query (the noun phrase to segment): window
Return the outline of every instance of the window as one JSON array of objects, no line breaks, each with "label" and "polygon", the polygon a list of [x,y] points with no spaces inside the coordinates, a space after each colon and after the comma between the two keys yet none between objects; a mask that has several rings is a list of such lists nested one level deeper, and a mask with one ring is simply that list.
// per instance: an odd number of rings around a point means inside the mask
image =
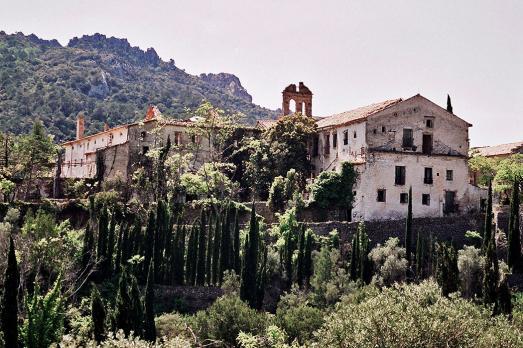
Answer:
[{"label": "window", "polygon": [[422,150],[423,154],[430,154],[432,153],[433,143],[433,139],[432,134],[423,134],[422,143]]},{"label": "window", "polygon": [[426,205],[429,206],[430,204],[430,194],[422,194],[422,205]]},{"label": "window", "polygon": [[446,170],[446,180],[449,181],[453,181],[453,170]]},{"label": "window", "polygon": [[384,189],[378,189],[377,194],[377,201],[380,202],[386,202],[386,190]]},{"label": "window", "polygon": [[395,185],[405,185],[406,173],[406,167],[404,166],[396,166],[395,169]]},{"label": "window", "polygon": [[333,133],[333,148],[336,148],[337,146],[337,132]]},{"label": "window", "polygon": [[400,202],[401,204],[405,204],[408,203],[408,193],[400,193]]},{"label": "window", "polygon": [[357,133],[358,132],[354,131],[353,136],[353,138],[357,138]]},{"label": "window", "polygon": [[424,183],[427,184],[433,184],[433,173],[432,168],[426,167],[424,171]]},{"label": "window", "polygon": [[413,146],[413,130],[411,129],[403,129],[403,148],[412,148]]},{"label": "window", "polygon": [[324,137],[324,154],[330,154],[330,134],[326,134]]},{"label": "window", "polygon": [[344,145],[348,145],[348,130],[345,130],[343,133],[343,141]]},{"label": "window", "polygon": [[373,129],[373,134],[377,134],[377,129]]},{"label": "window", "polygon": [[144,131],[143,130],[140,134],[141,141],[142,140],[144,140],[146,136],[146,132]]},{"label": "window", "polygon": [[383,125],[381,129],[382,133],[385,133],[386,131],[386,127],[384,126]]},{"label": "window", "polygon": [[456,192],[454,191],[445,191],[445,196],[444,209],[444,214],[454,213],[458,211],[458,207],[455,201]]},{"label": "window", "polygon": [[142,149],[142,154],[144,155],[149,151],[149,147],[147,146],[143,146]]},{"label": "window", "polygon": [[428,128],[433,128],[434,124],[432,119],[426,119],[425,121],[427,129]]},{"label": "window", "polygon": [[313,146],[312,153],[313,151],[313,156],[318,156],[319,150],[319,138],[318,136],[314,136],[313,141]]}]

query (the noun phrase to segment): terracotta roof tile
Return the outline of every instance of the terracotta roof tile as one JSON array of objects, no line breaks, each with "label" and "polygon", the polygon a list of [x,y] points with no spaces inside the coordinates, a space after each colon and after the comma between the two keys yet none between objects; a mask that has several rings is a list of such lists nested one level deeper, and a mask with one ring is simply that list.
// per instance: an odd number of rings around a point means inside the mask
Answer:
[{"label": "terracotta roof tile", "polygon": [[487,157],[492,156],[509,155],[517,152],[518,150],[523,148],[523,141],[519,141],[521,142],[516,142],[512,143],[496,145],[492,146],[481,147],[472,149],[473,152],[479,155]]},{"label": "terracotta roof tile", "polygon": [[255,127],[263,130],[268,129],[275,125],[277,122],[277,120],[268,119],[264,119],[262,120],[258,120]]},{"label": "terracotta roof tile", "polygon": [[381,111],[402,101],[400,97],[399,99],[388,100],[378,103],[373,104],[348,111],[323,118],[317,121],[318,128],[324,128],[334,126],[344,125],[346,124],[364,121],[367,117]]}]

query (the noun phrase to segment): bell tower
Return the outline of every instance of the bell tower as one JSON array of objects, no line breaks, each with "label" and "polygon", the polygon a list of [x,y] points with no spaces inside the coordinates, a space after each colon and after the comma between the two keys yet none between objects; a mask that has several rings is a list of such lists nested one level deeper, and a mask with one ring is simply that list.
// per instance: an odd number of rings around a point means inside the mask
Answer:
[{"label": "bell tower", "polygon": [[282,110],[283,108],[283,115],[289,115],[291,112],[289,106],[291,100],[295,101],[296,108],[295,112],[300,112],[305,116],[312,117],[312,93],[309,88],[305,86],[303,82],[299,82],[298,89],[295,84],[291,84],[284,89],[282,93],[283,97]]}]

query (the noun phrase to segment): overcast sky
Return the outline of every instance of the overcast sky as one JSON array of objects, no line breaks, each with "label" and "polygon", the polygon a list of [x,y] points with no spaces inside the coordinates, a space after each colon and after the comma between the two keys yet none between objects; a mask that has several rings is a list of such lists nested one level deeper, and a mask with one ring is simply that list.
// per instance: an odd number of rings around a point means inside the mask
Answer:
[{"label": "overcast sky", "polygon": [[0,0],[0,29],[10,33],[20,31],[49,39],[56,38],[65,46],[71,37],[99,32],[111,36],[127,38],[131,44],[144,48],[153,47],[164,60],[173,58],[178,66],[193,74],[205,72],[229,72],[237,75],[256,103],[274,109],[281,106],[281,92],[286,85],[303,81],[313,92],[313,115],[324,116],[387,99],[410,96],[419,93],[445,107],[447,92],[451,95],[455,113],[473,124],[470,134],[472,146],[523,141],[523,0],[479,1],[402,1],[346,0],[332,1],[240,0],[204,1],[66,0],[28,1]]}]

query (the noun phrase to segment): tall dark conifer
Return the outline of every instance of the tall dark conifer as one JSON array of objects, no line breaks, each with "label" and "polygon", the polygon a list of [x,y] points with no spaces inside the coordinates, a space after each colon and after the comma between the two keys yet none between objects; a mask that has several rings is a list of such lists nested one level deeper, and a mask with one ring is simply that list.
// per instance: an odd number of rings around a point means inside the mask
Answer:
[{"label": "tall dark conifer", "polygon": [[142,275],[141,279],[143,282],[147,272],[148,268],[152,260],[154,255],[156,227],[156,218],[154,210],[150,208],[149,213],[147,227],[145,233],[144,258],[144,266]]},{"label": "tall dark conifer", "polygon": [[104,206],[101,211],[98,220],[98,230],[97,253],[97,263],[103,263],[107,261],[107,251],[108,229],[108,212],[106,207]]},{"label": "tall dark conifer", "polygon": [[170,216],[169,212],[168,207],[164,200],[159,200],[156,211],[156,228],[154,242],[154,263],[155,267],[154,272],[154,279],[156,283],[160,283],[162,280],[162,270],[164,265],[162,261],[164,260],[165,241],[166,241],[169,228]]},{"label": "tall dark conifer", "polygon": [[231,211],[229,203],[225,206],[225,219],[222,221],[221,236],[220,264],[219,279],[219,283],[221,284],[223,277],[224,272],[231,269],[231,258],[232,252],[230,224],[231,226]]},{"label": "tall dark conifer", "polygon": [[113,258],[115,246],[116,226],[116,211],[113,209],[110,222],[107,241],[107,265],[106,274],[108,277],[111,273],[113,269]]},{"label": "tall dark conifer", "polygon": [[205,267],[206,273],[206,277],[205,281],[209,286],[212,282],[212,264],[213,242],[213,227],[212,214],[210,214],[208,224],[208,234],[207,238],[206,257]]},{"label": "tall dark conifer", "polygon": [[240,233],[239,214],[238,209],[235,210],[234,225],[234,269],[236,274],[238,275],[241,273],[241,269],[240,248],[241,248],[240,243]]},{"label": "tall dark conifer", "polygon": [[141,295],[136,277],[131,276],[130,281],[131,281],[130,294],[129,293],[130,303],[131,318],[130,322],[131,328],[134,332],[135,336],[142,337],[143,333],[144,325],[144,310]]},{"label": "tall dark conifer", "polygon": [[359,277],[364,284],[370,283],[372,275],[371,266],[372,268],[371,262],[368,256],[370,249],[370,240],[366,231],[365,225],[362,221],[358,227],[360,237],[359,238],[360,242],[359,253]]},{"label": "tall dark conifer", "polygon": [[406,257],[409,264],[410,266],[412,259],[412,217],[413,219],[412,212],[412,187],[409,188],[408,201],[408,208],[405,227],[405,241]]},{"label": "tall dark conifer", "polygon": [[93,333],[95,341],[98,343],[102,342],[105,338],[106,333],[105,329],[106,311],[103,301],[96,285],[93,282],[91,293],[91,319],[93,327]]},{"label": "tall dark conifer", "polygon": [[441,244],[438,244],[437,250],[438,250],[437,258],[436,279],[442,290],[443,295],[446,296],[458,290],[459,280],[459,272],[457,262],[457,253],[455,249],[452,245],[445,243]]},{"label": "tall dark conifer", "polygon": [[133,319],[135,319],[135,314],[133,311],[131,298],[129,294],[129,290],[128,276],[125,270],[119,274],[120,275],[116,299],[114,311],[114,318],[115,324],[117,329],[121,329],[127,336],[133,329],[134,331]]},{"label": "tall dark conifer", "polygon": [[447,94],[447,108],[446,108],[449,113],[453,113],[453,109],[451,101],[451,98],[449,94]]},{"label": "tall dark conifer", "polygon": [[308,288],[309,284],[310,277],[312,276],[313,272],[313,267],[312,269],[313,264],[312,260],[313,238],[312,232],[306,231],[306,240],[304,254],[304,282],[305,288]]},{"label": "tall dark conifer", "polygon": [[350,274],[350,278],[354,281],[358,279],[360,272],[360,268],[359,270],[360,264],[360,254],[359,250],[360,242],[359,236],[360,238],[360,230],[359,226],[363,223],[360,223],[356,232],[352,239],[351,248]]},{"label": "tall dark conifer", "polygon": [[306,238],[305,233],[305,226],[303,223],[300,227],[300,232],[298,242],[298,246],[297,269],[297,282],[300,288],[304,286],[304,277],[305,245],[306,241],[305,238]]},{"label": "tall dark conifer", "polygon": [[178,255],[177,274],[178,280],[177,285],[183,285],[184,283],[184,269],[186,252],[186,226],[182,224],[180,236],[178,239],[179,244],[178,249]]},{"label": "tall dark conifer", "polygon": [[425,264],[426,254],[426,242],[425,238],[420,234],[422,233],[418,231],[416,245],[416,275],[418,279],[423,279],[424,277]]},{"label": "tall dark conifer", "polygon": [[509,244],[508,249],[508,264],[515,274],[522,271],[522,263],[521,242],[519,212],[520,201],[519,180],[515,178],[513,185],[512,196],[510,203],[510,212],[508,232],[508,240]]},{"label": "tall dark conifer", "polygon": [[259,228],[255,210],[255,205],[253,201],[251,211],[251,215],[249,231],[246,239],[244,253],[244,265],[242,270],[240,295],[243,301],[247,301],[251,307],[256,307],[257,291],[257,270],[258,262],[259,240]]},{"label": "tall dark conifer", "polygon": [[498,299],[499,268],[498,260],[496,250],[496,244],[495,239],[493,234],[489,240],[485,253],[485,258],[483,282],[483,303],[486,305],[492,305],[496,306]]},{"label": "tall dark conifer", "polygon": [[195,242],[196,238],[197,238],[195,229],[193,224],[190,232],[187,247],[187,251],[185,273],[185,279],[186,285],[194,285],[194,280],[193,276],[194,272],[195,256],[196,252],[195,247],[197,245]]},{"label": "tall dark conifer", "polygon": [[219,282],[220,264],[220,259],[221,237],[221,225],[220,220],[218,216],[216,216],[213,243],[212,269],[212,284],[216,286]]},{"label": "tall dark conifer", "polygon": [[94,242],[94,238],[92,229],[90,225],[91,224],[87,224],[84,234],[82,250],[82,267],[84,268],[88,266],[92,261]]},{"label": "tall dark conifer", "polygon": [[12,236],[9,237],[9,248],[7,258],[7,269],[6,267],[3,283],[3,293],[1,307],[0,306],[1,314],[0,321],[5,347],[18,347],[18,296],[19,274],[18,266],[16,258],[14,242],[13,241]]},{"label": "tall dark conifer", "polygon": [[156,342],[156,330],[154,318],[155,314],[154,307],[154,269],[155,271],[154,260],[150,266],[148,272],[144,301],[144,310],[145,314],[144,319],[144,339],[151,342]]},{"label": "tall dark conifer", "polygon": [[488,187],[488,192],[487,205],[485,215],[485,221],[483,229],[483,250],[486,250],[491,239],[492,233],[493,214],[492,207],[492,182],[490,179]]},{"label": "tall dark conifer", "polygon": [[205,283],[206,247],[207,229],[206,215],[204,210],[202,209],[200,220],[199,232],[198,245],[197,264],[196,269],[196,285],[203,286]]}]

